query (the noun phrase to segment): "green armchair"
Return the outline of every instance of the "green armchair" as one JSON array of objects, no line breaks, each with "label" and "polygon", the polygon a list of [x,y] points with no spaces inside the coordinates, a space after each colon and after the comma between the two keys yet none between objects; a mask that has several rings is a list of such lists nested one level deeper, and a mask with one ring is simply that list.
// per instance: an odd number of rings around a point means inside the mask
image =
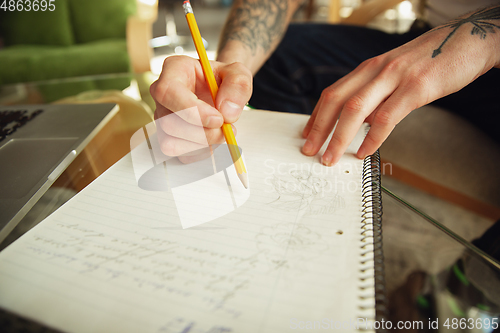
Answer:
[{"label": "green armchair", "polygon": [[[149,70],[150,49],[148,43],[152,33],[151,26],[156,18],[156,1],[120,0],[52,0],[55,10],[35,11],[0,11],[0,36],[3,40],[3,45],[0,49],[0,85],[105,74],[131,72],[144,72]],[[111,80],[107,86],[72,88],[73,91],[94,89],[124,89],[128,83]],[[15,1],[27,5],[28,1]],[[38,4],[50,2],[38,0]],[[31,0],[30,3],[32,7],[36,0]],[[55,96],[48,98],[53,100]],[[100,84],[105,81],[99,80]]]}]

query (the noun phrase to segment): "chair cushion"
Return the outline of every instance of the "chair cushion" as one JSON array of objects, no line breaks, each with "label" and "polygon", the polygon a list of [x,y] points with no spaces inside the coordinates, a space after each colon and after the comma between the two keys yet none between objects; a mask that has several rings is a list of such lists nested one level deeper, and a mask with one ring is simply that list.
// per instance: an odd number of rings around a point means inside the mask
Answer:
[{"label": "chair cushion", "polygon": [[125,39],[108,39],[85,44],[78,44],[64,47],[52,46],[20,45],[16,45],[4,48],[0,52],[0,85],[21,82],[28,82],[52,79],[82,76],[111,73],[130,72],[130,66]]},{"label": "chair cushion", "polygon": [[125,38],[126,26],[127,18],[136,12],[136,0],[68,0],[72,20],[75,39],[77,43],[85,43],[105,38]]},{"label": "chair cushion", "polygon": [[[15,11],[2,12],[0,19],[0,35],[3,36],[5,45],[25,44],[66,46],[74,44],[73,32],[67,0],[58,0],[52,3],[56,6],[54,11],[47,10]],[[33,0],[30,5],[33,6]]]}]

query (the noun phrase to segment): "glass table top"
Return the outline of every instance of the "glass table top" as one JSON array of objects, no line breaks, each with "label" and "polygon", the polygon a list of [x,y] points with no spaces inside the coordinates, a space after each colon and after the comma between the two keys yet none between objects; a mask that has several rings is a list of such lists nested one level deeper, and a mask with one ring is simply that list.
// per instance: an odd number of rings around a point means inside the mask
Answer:
[{"label": "glass table top", "polygon": [[434,330],[445,332],[493,332],[499,326],[500,302],[500,263],[480,248],[491,250],[499,247],[500,224],[480,232],[480,236],[470,242],[454,231],[415,207],[406,200],[384,187],[382,191],[384,208],[383,227],[383,242],[387,306],[385,316],[388,321],[386,328],[390,331],[390,324],[393,330],[398,324],[410,330],[424,332]]},{"label": "glass table top", "polygon": [[9,234],[5,240],[0,239],[0,249],[4,248],[63,204],[110,166],[130,151],[129,141],[132,134],[143,125],[153,121],[154,102],[149,93],[149,86],[158,77],[149,72],[137,74],[124,73],[97,75],[4,85],[0,85],[0,104],[16,110],[23,105],[32,104],[41,105],[55,103],[61,104],[90,103],[117,103],[120,109],[115,117],[109,121],[90,143],[31,210],[14,231]]},{"label": "glass table top", "polygon": [[65,98],[92,91],[96,91],[117,90],[132,98],[146,102],[150,108],[154,108],[154,103],[149,93],[149,86],[158,76],[149,72],[144,73],[118,73],[94,75],[56,79],[33,82],[27,82],[4,85],[0,85],[0,105],[42,104],[54,102]]}]

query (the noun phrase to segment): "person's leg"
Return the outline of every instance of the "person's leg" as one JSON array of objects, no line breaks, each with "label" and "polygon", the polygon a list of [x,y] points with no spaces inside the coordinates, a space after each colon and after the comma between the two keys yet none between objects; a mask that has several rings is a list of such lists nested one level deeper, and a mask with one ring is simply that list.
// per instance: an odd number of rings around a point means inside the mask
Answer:
[{"label": "person's leg", "polygon": [[363,27],[322,24],[291,24],[283,40],[274,53],[254,77],[254,91],[249,105],[261,109],[310,114],[322,91],[337,80],[357,67],[362,61],[388,51],[405,43],[418,36],[419,32],[412,32],[405,34],[388,34],[384,32]]}]

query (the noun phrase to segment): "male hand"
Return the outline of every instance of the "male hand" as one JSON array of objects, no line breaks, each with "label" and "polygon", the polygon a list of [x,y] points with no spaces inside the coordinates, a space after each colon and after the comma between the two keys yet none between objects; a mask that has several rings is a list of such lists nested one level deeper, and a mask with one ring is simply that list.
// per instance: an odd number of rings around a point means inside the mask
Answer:
[{"label": "male hand", "polygon": [[[172,56],[165,59],[160,77],[150,86],[150,92],[156,104],[155,118],[157,122],[158,139],[163,153],[169,156],[178,156],[183,163],[189,163],[198,159],[198,155],[208,145],[224,143],[224,136],[221,129],[223,123],[232,124],[238,120],[245,105],[250,98],[252,91],[252,75],[246,67],[238,63],[227,64],[219,62],[210,62],[219,88],[214,107],[213,101],[200,64],[199,60],[184,56]],[[165,116],[177,113],[178,116],[170,117]],[[185,112],[178,112],[186,109],[190,109]],[[188,154],[193,152],[195,156]]]},{"label": "male hand", "polygon": [[355,70],[324,90],[303,132],[303,137],[307,139],[301,151],[307,155],[316,155],[339,119],[337,126],[322,158],[322,163],[326,165],[334,165],[340,158],[364,121],[371,123],[371,128],[357,153],[357,158],[362,158],[375,152],[389,135],[397,123],[413,110],[449,94],[456,92],[493,67],[500,64],[500,33],[487,33],[481,36],[471,34],[472,24],[464,22],[459,26],[446,26],[435,29],[398,48],[364,62],[358,66]]}]

